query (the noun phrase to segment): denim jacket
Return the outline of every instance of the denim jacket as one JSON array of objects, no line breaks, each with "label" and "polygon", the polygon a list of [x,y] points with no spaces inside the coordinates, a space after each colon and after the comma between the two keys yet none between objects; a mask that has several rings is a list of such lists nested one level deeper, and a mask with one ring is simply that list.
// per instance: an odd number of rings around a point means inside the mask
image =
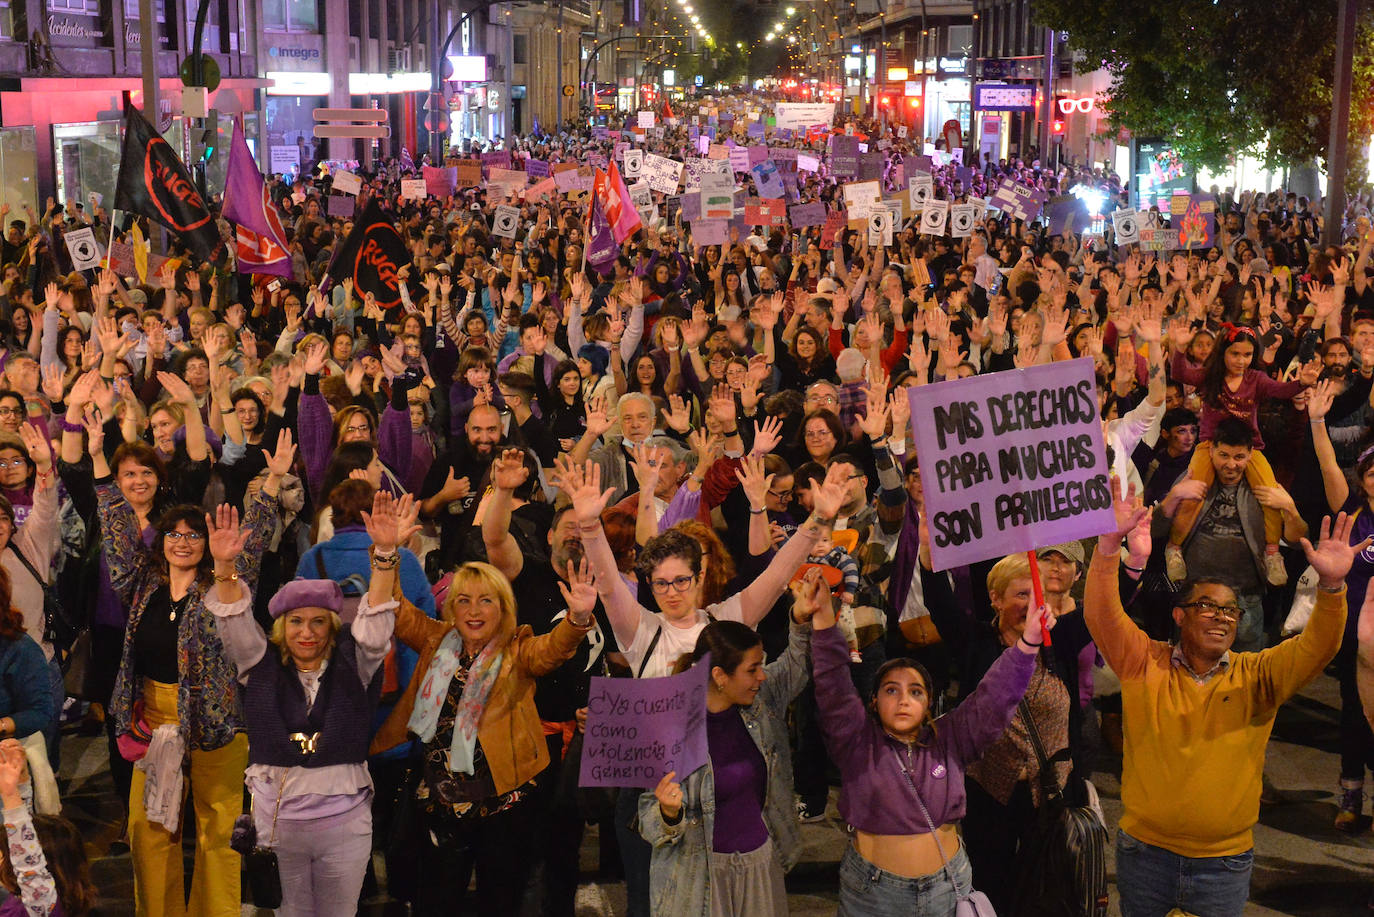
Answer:
[{"label": "denim jacket", "polygon": [[[653,790],[642,793],[639,803],[639,832],[653,846],[650,873],[650,908],[655,917],[710,917],[710,843],[713,836],[715,807],[713,773],[710,762],[681,780],[683,804],[680,821],[671,825],[665,823]],[[742,719],[764,759],[768,776],[762,816],[784,871],[789,870],[799,859],[801,842],[794,804],[790,747],[785,714],[788,706],[808,683],[811,627],[792,622],[788,650],[765,669],[767,677],[753,704],[741,710]]]}]

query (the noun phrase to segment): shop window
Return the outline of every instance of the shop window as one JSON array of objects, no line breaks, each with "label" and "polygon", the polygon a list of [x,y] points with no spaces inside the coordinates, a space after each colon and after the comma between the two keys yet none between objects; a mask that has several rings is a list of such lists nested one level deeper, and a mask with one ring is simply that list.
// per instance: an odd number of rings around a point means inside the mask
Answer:
[{"label": "shop window", "polygon": [[963,57],[968,54],[973,42],[973,27],[970,23],[962,25],[952,25],[947,27],[947,39],[945,54],[951,57]]},{"label": "shop window", "polygon": [[0,40],[9,40],[13,38],[13,33],[11,4],[6,0],[0,0]]},{"label": "shop window", "polygon": [[[219,0],[212,0],[208,5],[202,48],[205,52],[225,51],[221,43],[220,23],[221,19]],[[186,15],[187,19],[186,30],[188,46],[192,45],[194,41],[194,31],[198,4],[197,0],[189,0],[186,4]]]},{"label": "shop window", "polygon": [[319,32],[319,17],[317,0],[265,0],[262,6],[263,25],[266,30],[280,31]]},{"label": "shop window", "polygon": [[512,61],[515,64],[528,64],[528,35],[524,33],[514,33],[513,38]]}]

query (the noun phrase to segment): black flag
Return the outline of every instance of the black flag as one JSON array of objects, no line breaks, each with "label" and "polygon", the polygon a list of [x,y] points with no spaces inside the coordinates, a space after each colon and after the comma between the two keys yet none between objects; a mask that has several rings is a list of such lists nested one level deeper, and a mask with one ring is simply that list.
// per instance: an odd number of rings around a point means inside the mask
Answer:
[{"label": "black flag", "polygon": [[198,192],[188,172],[170,146],[140,112],[125,100],[125,130],[114,204],[115,209],[148,217],[162,224],[175,233],[190,250],[207,261],[218,263],[223,260],[225,249],[215,221]]},{"label": "black flag", "polygon": [[401,303],[399,269],[411,260],[411,254],[395,224],[382,212],[374,197],[369,199],[361,215],[356,218],[352,231],[335,253],[327,269],[327,275],[336,283],[350,278],[359,294],[372,293],[378,306],[389,309]]}]

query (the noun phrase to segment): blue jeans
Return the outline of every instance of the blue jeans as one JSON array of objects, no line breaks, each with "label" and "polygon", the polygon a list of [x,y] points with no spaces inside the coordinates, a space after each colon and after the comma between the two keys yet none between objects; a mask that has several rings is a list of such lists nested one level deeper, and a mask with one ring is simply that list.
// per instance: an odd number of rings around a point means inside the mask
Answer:
[{"label": "blue jeans", "polygon": [[[840,869],[840,901],[837,917],[952,917],[956,911],[957,898],[968,894],[972,889],[972,868],[962,847],[951,860],[948,869],[918,878],[903,877],[878,868],[863,858],[851,844],[843,856]],[[955,882],[959,888],[956,896]]]},{"label": "blue jeans", "polygon": [[1142,841],[1119,830],[1116,851],[1117,882],[1123,917],[1162,917],[1175,908],[1203,917],[1241,917],[1248,897],[1253,861],[1253,851],[1231,856],[1195,858],[1185,857]]},{"label": "blue jeans", "polygon": [[1262,595],[1237,595],[1237,601],[1244,611],[1242,619],[1237,625],[1236,637],[1231,650],[1237,652],[1259,652],[1265,648],[1266,636],[1264,626],[1264,611]]}]

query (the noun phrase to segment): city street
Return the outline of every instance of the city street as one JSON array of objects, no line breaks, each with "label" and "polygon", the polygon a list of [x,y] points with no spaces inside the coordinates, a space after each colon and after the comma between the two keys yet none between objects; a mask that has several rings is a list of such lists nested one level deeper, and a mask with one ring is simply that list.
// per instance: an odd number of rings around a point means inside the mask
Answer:
[{"label": "city street", "polygon": [[[1281,711],[1269,749],[1267,773],[1282,799],[1263,805],[1256,833],[1256,864],[1251,903],[1245,913],[1254,917],[1349,917],[1364,913],[1374,887],[1374,841],[1366,815],[1363,834],[1351,837],[1333,830],[1336,774],[1337,689],[1333,678],[1322,676]],[[64,741],[61,777],[67,816],[76,821],[88,839],[94,877],[101,890],[100,917],[125,917],[133,914],[130,856],[96,856],[109,848],[117,811],[104,761],[105,741],[68,736]],[[830,818],[825,823],[803,826],[806,853],[788,878],[790,912],[808,917],[834,914],[837,900],[839,859],[845,842],[831,794]],[[611,917],[624,914],[624,884],[587,883],[579,890],[578,917]],[[1117,764],[1099,771],[1095,779],[1112,826],[1120,810]],[[367,917],[386,917],[404,913],[396,904],[374,899],[359,911]],[[583,847],[584,876],[595,871],[596,839],[590,831]],[[1114,896],[1110,915],[1120,914]],[[244,915],[258,914],[252,907],[244,906]]]}]

